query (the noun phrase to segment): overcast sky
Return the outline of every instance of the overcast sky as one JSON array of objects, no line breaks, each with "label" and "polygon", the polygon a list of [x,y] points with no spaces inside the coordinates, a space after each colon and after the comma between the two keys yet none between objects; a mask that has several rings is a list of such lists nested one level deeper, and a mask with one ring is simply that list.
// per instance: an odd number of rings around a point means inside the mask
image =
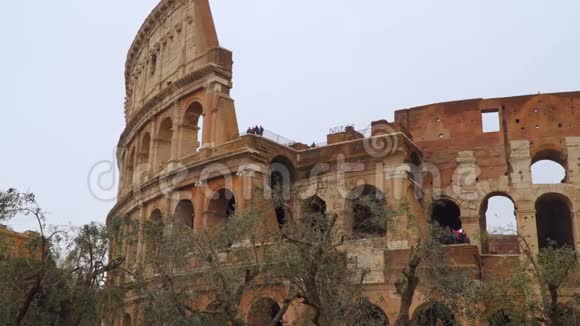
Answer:
[{"label": "overcast sky", "polygon": [[[221,45],[234,51],[234,94],[240,129],[257,124],[291,139],[307,143],[323,141],[329,128],[350,123],[364,129],[372,119],[392,119],[394,110],[435,102],[478,97],[494,97],[576,90],[580,90],[580,2],[576,0],[551,1],[527,0],[456,1],[320,0],[212,0],[213,10]],[[4,2],[0,8],[0,94],[2,157],[0,168],[0,186],[35,192],[42,207],[47,210],[50,224],[82,224],[92,220],[103,221],[113,202],[96,199],[89,190],[87,176],[94,165],[101,161],[112,160],[118,138],[123,128],[124,64],[126,53],[141,23],[158,1],[154,0],[34,0]],[[32,227],[28,222],[20,221],[12,224],[20,231]],[[113,192],[97,194],[103,199],[112,199]]]}]

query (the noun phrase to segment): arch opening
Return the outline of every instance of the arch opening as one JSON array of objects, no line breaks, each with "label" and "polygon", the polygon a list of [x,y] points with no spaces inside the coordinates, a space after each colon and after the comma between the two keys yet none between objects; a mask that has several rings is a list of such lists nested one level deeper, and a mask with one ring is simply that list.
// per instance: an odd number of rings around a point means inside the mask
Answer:
[{"label": "arch opening", "polygon": [[288,218],[288,202],[291,198],[292,187],[294,179],[294,167],[291,161],[287,158],[283,156],[278,156],[272,160],[270,164],[269,185],[272,192],[272,203],[274,208],[278,226],[281,227],[285,224]]},{"label": "arch opening", "polygon": [[180,148],[180,156],[185,157],[198,151],[202,147],[203,111],[202,105],[198,102],[194,102],[186,108],[183,118],[183,123],[181,127]]},{"label": "arch opening", "polygon": [[[256,301],[252,306],[249,311],[247,321],[247,326],[257,326],[270,325],[279,312],[280,311],[280,307],[277,302],[271,299],[267,298],[263,298]],[[279,326],[283,325],[282,321],[280,321],[276,324]]]},{"label": "arch opening", "polygon": [[462,228],[461,211],[458,205],[454,202],[448,199],[439,199],[432,204],[431,209],[431,222],[436,228],[440,228],[442,230],[437,230],[437,237],[439,238],[439,242],[446,245],[457,244],[462,244],[471,243],[469,238]]},{"label": "arch opening", "polygon": [[531,168],[532,184],[558,184],[565,183],[567,175],[566,170],[565,157],[560,152],[553,150],[545,150],[536,154],[533,158]]},{"label": "arch opening", "polygon": [[514,203],[508,195],[501,193],[490,194],[483,202],[481,209],[481,224],[483,248],[485,254],[519,254],[519,242],[517,236],[517,229],[516,208]]},{"label": "arch opening", "polygon": [[171,118],[165,118],[161,123],[157,139],[157,156],[159,161],[159,167],[163,167],[164,165],[168,163],[171,158],[171,152],[173,129],[173,124]]},{"label": "arch opening", "polygon": [[236,199],[234,195],[228,188],[223,188],[213,193],[208,208],[208,214],[207,225],[210,226],[218,225],[226,221],[227,219],[232,217],[236,212]]},{"label": "arch opening", "polygon": [[509,310],[503,309],[492,314],[488,321],[490,326],[505,326],[516,325],[514,320],[512,319],[512,315]]},{"label": "arch opening", "polygon": [[352,326],[389,326],[390,322],[388,318],[383,309],[376,305],[371,303],[367,298],[363,298],[360,303],[360,305],[353,317]]},{"label": "arch opening", "polygon": [[303,222],[310,226],[316,231],[325,232],[327,225],[327,218],[326,213],[327,207],[326,202],[317,196],[313,196],[305,201],[303,207],[303,217],[302,215]]},{"label": "arch opening", "polygon": [[189,200],[181,200],[178,204],[175,210],[174,215],[174,220],[177,224],[186,226],[187,227],[193,229],[194,223],[194,208],[193,203]]},{"label": "arch opening", "polygon": [[154,223],[162,223],[163,219],[161,211],[159,209],[155,209],[151,214],[150,216],[150,220]]},{"label": "arch opening", "polygon": [[449,308],[442,304],[438,302],[428,303],[416,309],[414,320],[416,325],[427,326],[453,326],[455,323],[455,318]]},{"label": "arch opening", "polygon": [[127,186],[130,187],[132,186],[134,182],[135,166],[135,150],[134,148],[130,150],[129,155],[127,158],[126,177]]},{"label": "arch opening", "polygon": [[554,193],[550,193],[542,196],[537,200],[535,205],[536,211],[536,222],[538,238],[538,244],[540,249],[546,248],[552,245],[559,247],[567,246],[574,249],[574,241],[572,223],[572,217],[571,204],[568,198],[560,194]]},{"label": "arch opening", "polygon": [[144,254],[144,259],[146,263],[150,263],[155,260],[158,253],[159,246],[163,241],[165,231],[165,227],[163,223],[163,218],[162,213],[160,209],[154,209],[151,213],[149,219],[149,223],[147,223],[144,231],[145,241],[146,254]]},{"label": "arch opening", "polygon": [[123,322],[123,326],[132,326],[132,320],[131,316],[127,313],[124,315]]},{"label": "arch opening", "polygon": [[140,178],[149,168],[151,140],[151,138],[150,133],[147,132],[142,138],[141,142],[138,156],[139,172]]},{"label": "arch opening", "polygon": [[352,230],[354,235],[362,237],[375,236],[384,237],[387,232],[387,221],[386,200],[384,194],[380,190],[373,186],[369,185],[364,185],[353,190],[348,197],[350,204],[352,219]]}]

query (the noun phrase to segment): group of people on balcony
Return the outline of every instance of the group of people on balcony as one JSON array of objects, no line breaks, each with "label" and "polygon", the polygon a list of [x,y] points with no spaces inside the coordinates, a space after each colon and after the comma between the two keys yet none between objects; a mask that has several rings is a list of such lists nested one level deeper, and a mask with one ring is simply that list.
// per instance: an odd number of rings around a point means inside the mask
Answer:
[{"label": "group of people on balcony", "polygon": [[469,237],[466,232],[465,233],[463,229],[455,230],[454,230],[450,228],[446,228],[442,233],[439,238],[440,243],[445,245],[462,244],[469,244],[471,241]]},{"label": "group of people on balcony", "polygon": [[248,134],[252,134],[262,136],[264,135],[264,128],[261,126],[256,126],[254,127],[249,127],[246,133]]}]

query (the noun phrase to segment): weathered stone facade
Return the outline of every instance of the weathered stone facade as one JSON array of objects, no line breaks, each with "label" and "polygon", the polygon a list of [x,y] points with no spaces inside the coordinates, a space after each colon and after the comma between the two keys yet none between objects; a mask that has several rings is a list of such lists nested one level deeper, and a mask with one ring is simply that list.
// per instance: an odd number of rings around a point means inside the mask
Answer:
[{"label": "weathered stone facade", "polygon": [[[130,49],[126,66],[126,127],[118,144],[118,159],[121,178],[117,204],[108,216],[129,216],[143,224],[146,220],[161,217],[171,219],[179,212],[189,212],[185,223],[196,229],[219,223],[221,216],[215,212],[230,204],[214,202],[212,195],[220,191],[234,195],[236,211],[250,206],[254,185],[267,185],[273,165],[280,164],[292,172],[292,183],[304,199],[316,196],[324,202],[329,213],[338,214],[342,230],[347,234],[354,228],[348,195],[365,184],[383,193],[389,206],[395,209],[406,206],[413,219],[403,216],[397,218],[396,230],[383,237],[350,244],[352,253],[372,270],[367,286],[367,296],[382,309],[391,321],[395,321],[399,301],[393,283],[406,262],[409,246],[413,244],[412,224],[430,223],[438,202],[445,201],[458,207],[461,227],[472,236],[472,244],[449,247],[449,254],[457,264],[480,271],[484,275],[504,272],[506,264],[518,257],[517,243],[512,236],[492,237],[485,241],[479,235],[485,233],[487,200],[493,195],[505,195],[512,200],[516,209],[517,230],[537,251],[546,237],[555,238],[580,249],[580,92],[487,99],[478,99],[436,104],[397,111],[394,122],[375,121],[365,134],[350,127],[330,133],[326,144],[313,147],[257,134],[239,134],[233,99],[229,96],[232,74],[232,53],[220,47],[207,0],[162,0],[147,19]],[[530,164],[543,159],[554,160],[566,168],[567,178],[560,184],[532,184]],[[124,246],[128,268],[135,268],[144,263],[145,242],[141,238],[136,247]],[[483,132],[482,113],[497,112],[500,124],[499,131]],[[537,221],[546,218],[539,212],[546,206],[557,205],[561,220]],[[261,296],[279,302],[284,299],[285,289],[272,289]],[[137,307],[127,310],[129,320],[138,325],[139,315]],[[291,310],[283,321],[289,324],[298,319],[297,310]],[[292,198],[293,215],[300,215],[299,198]],[[276,225],[276,212],[263,216]],[[249,300],[241,305],[248,311],[253,303]],[[415,309],[421,305],[421,296],[416,296]]]},{"label": "weathered stone facade", "polygon": [[4,228],[0,227],[0,260],[12,258],[39,258],[41,255],[41,249],[32,241],[37,241],[40,237],[39,233],[31,231],[27,231],[22,233],[17,232]]}]

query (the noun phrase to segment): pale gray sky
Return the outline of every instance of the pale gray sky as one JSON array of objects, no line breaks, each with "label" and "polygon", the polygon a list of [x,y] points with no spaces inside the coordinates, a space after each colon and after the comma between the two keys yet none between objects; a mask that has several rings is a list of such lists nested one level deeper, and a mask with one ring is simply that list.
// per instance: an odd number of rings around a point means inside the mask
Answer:
[{"label": "pale gray sky", "polygon": [[[212,0],[214,17],[222,46],[233,50],[235,61],[234,95],[241,130],[256,123],[289,138],[308,143],[323,141],[329,128],[352,122],[362,129],[372,120],[383,118],[392,119],[394,110],[433,102],[478,97],[493,97],[580,89],[580,2],[573,0],[552,1],[530,0],[451,1],[319,0]],[[103,221],[113,202],[99,201],[92,196],[87,185],[87,176],[94,163],[112,159],[118,137],[123,129],[123,68],[126,52],[142,21],[158,1],[154,0],[105,0],[93,1],[71,0],[9,1],[1,5],[0,16],[0,92],[2,117],[0,131],[4,158],[0,164],[0,188],[13,187],[36,193],[52,224],[82,224],[92,220]],[[18,230],[29,228],[23,221],[14,224]]]}]

